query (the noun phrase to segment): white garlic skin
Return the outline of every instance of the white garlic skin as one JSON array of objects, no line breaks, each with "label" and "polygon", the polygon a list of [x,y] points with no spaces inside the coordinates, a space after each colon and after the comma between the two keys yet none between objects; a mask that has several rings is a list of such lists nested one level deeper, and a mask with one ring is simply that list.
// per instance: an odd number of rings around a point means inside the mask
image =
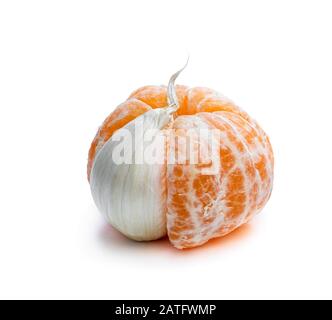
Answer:
[{"label": "white garlic skin", "polygon": [[[129,130],[133,141],[138,133],[140,138],[147,130],[153,129],[162,130],[171,119],[171,111],[167,108],[151,110],[129,123],[121,129],[115,132],[113,136],[106,142],[95,158],[90,178],[90,185],[93,198],[98,208],[112,226],[129,238],[138,241],[148,241],[158,239],[166,235],[166,212],[167,210],[165,192],[166,194],[166,178],[165,174],[166,166],[162,164],[116,164],[112,156],[114,150],[119,143],[119,136],[121,136],[121,130]],[[136,143],[134,152],[144,152],[153,141],[153,139],[149,142]]]}]

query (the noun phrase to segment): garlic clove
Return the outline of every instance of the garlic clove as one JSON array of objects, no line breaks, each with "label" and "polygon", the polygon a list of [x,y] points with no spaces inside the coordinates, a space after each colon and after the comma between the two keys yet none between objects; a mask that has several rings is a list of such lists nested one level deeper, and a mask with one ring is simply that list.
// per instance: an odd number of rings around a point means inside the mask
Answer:
[{"label": "garlic clove", "polygon": [[[129,238],[139,241],[146,241],[158,239],[166,235],[166,215],[167,211],[166,198],[166,171],[165,156],[166,142],[161,130],[171,121],[171,113],[168,108],[151,110],[137,118],[115,133],[111,138],[102,148],[96,156],[91,173],[90,182],[92,195],[98,208],[106,218],[111,225]],[[152,147],[156,147],[160,158],[151,162],[151,158],[145,156]],[[122,159],[120,149],[125,150],[127,154]]]}]

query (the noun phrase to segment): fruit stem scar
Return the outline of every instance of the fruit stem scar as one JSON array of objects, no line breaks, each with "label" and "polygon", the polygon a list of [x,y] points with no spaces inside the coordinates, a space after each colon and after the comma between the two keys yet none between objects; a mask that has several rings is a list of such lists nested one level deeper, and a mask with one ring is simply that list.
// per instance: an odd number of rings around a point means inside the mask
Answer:
[{"label": "fruit stem scar", "polygon": [[179,109],[179,105],[176,93],[175,84],[175,82],[178,77],[187,66],[189,62],[189,56],[188,54],[187,60],[185,64],[182,68],[172,75],[169,81],[167,91],[168,109],[170,113],[171,115]]}]

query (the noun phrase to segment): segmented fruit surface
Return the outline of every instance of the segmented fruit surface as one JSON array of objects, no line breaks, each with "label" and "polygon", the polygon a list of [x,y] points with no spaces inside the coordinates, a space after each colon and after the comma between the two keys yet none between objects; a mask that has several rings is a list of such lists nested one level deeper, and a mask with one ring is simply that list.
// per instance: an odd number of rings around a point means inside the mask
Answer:
[{"label": "segmented fruit surface", "polygon": [[[271,194],[273,179],[273,153],[268,137],[255,120],[228,99],[211,89],[201,87],[189,88],[177,85],[176,91],[179,104],[179,108],[174,116],[174,120],[165,130],[165,134],[168,138],[167,149],[167,160],[165,164],[166,179],[160,180],[161,188],[168,191],[164,193],[167,215],[167,233],[172,244],[179,249],[195,247],[203,244],[212,238],[224,236],[248,221],[264,207]],[[88,164],[88,177],[89,177],[95,156],[100,149],[113,134],[117,130],[144,113],[155,108],[163,108],[167,106],[167,88],[163,86],[145,86],[137,90],[106,119],[98,131],[90,149]],[[195,142],[193,147],[212,152],[213,156],[206,161],[202,158],[192,164],[187,158],[187,151],[183,144],[173,142],[190,137]],[[211,151],[210,140],[196,140],[195,131],[205,129],[218,132],[217,147]],[[175,157],[179,157],[185,161],[173,163]],[[204,158],[204,152],[197,153]]]}]

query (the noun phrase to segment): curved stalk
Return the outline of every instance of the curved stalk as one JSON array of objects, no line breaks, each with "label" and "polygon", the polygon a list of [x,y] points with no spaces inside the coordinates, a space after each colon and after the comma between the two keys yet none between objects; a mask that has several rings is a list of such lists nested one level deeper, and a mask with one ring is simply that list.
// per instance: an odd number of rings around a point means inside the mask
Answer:
[{"label": "curved stalk", "polygon": [[189,61],[189,55],[184,66],[178,71],[172,75],[169,81],[167,90],[168,108],[171,114],[175,112],[179,109],[179,105],[176,93],[175,84],[175,82],[178,77],[187,66]]}]

